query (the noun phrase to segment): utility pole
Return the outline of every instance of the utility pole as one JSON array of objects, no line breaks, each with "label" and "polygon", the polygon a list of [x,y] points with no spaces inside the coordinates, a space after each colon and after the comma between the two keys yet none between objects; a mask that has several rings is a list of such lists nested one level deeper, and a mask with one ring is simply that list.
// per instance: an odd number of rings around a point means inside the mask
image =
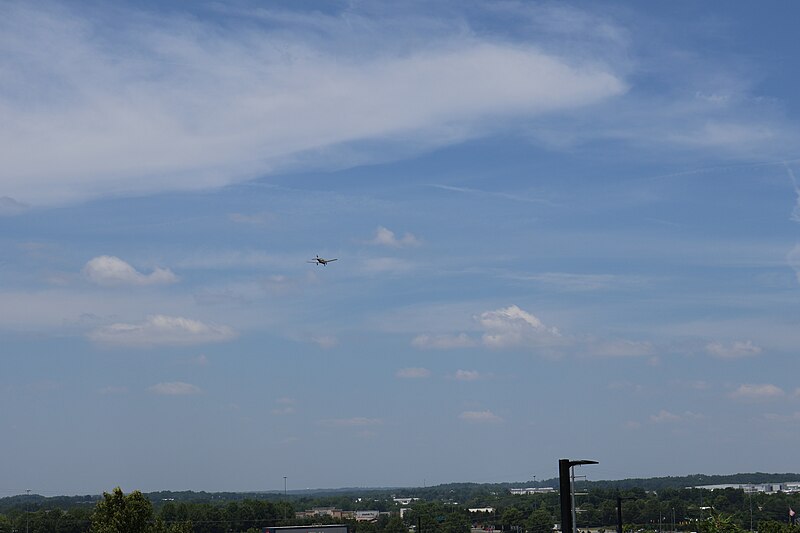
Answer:
[{"label": "utility pole", "polygon": [[287,494],[287,476],[283,476],[284,482],[284,495],[286,498]]},{"label": "utility pole", "polygon": [[30,514],[29,507],[30,503],[29,498],[31,490],[26,488],[26,492],[28,497],[26,503],[26,533],[29,533],[29,512]]}]

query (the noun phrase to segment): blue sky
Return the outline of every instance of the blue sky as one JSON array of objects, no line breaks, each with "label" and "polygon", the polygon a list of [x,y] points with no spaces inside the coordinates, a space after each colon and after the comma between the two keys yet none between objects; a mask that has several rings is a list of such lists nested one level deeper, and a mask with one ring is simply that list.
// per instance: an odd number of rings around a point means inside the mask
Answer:
[{"label": "blue sky", "polygon": [[[584,473],[595,479],[751,471],[797,471],[800,418],[797,348],[800,343],[800,116],[794,3],[459,2],[352,2],[200,3],[5,2],[0,7],[0,452],[0,493],[94,493],[110,489],[266,490],[309,487],[426,485],[455,481],[489,482],[553,478],[560,457],[600,460]],[[317,254],[339,260],[323,268],[306,262]]]}]

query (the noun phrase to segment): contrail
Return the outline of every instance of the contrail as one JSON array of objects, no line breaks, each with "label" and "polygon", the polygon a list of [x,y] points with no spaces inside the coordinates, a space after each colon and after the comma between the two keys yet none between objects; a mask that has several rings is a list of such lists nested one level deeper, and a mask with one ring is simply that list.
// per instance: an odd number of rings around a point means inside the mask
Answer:
[{"label": "contrail", "polygon": [[787,163],[792,163],[799,162],[800,159],[789,159],[791,160],[771,161],[756,163],[731,165],[727,165],[704,167],[664,174],[634,179],[633,181],[654,181],[676,177],[725,170],[732,170],[750,168],[754,168],[781,165],[787,166]]}]

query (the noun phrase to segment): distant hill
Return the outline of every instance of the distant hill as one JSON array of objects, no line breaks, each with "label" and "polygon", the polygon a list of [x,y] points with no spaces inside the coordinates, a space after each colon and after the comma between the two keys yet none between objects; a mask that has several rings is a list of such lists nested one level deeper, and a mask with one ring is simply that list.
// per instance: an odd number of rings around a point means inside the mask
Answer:
[{"label": "distant hill", "polygon": [[[283,491],[245,492],[165,491],[145,493],[156,505],[166,501],[217,503],[250,499],[277,501],[287,499],[298,503],[316,498],[354,497],[367,494],[371,497],[417,497],[427,500],[446,500],[456,499],[463,501],[493,493],[503,493],[514,487],[547,487],[558,488],[558,478],[545,480],[493,483],[450,483],[427,487],[352,487],[348,488],[291,490],[284,496]],[[756,472],[727,475],[714,475],[698,474],[683,476],[590,481],[581,482],[581,486],[590,489],[640,489],[649,491],[721,484],[776,483],[800,480],[800,473],[768,473]],[[44,497],[34,494],[0,498],[0,513],[13,509],[64,509],[80,506],[94,506],[100,495]]]}]

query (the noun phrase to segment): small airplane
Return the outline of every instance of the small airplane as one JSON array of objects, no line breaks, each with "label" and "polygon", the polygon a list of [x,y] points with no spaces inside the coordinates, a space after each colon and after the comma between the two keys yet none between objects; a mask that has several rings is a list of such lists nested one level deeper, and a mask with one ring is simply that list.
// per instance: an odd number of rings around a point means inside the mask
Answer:
[{"label": "small airplane", "polygon": [[337,258],[331,259],[325,259],[318,256],[320,255],[315,255],[317,256],[313,259],[306,262],[310,263],[314,263],[314,264],[326,266],[329,262],[337,261]]}]

